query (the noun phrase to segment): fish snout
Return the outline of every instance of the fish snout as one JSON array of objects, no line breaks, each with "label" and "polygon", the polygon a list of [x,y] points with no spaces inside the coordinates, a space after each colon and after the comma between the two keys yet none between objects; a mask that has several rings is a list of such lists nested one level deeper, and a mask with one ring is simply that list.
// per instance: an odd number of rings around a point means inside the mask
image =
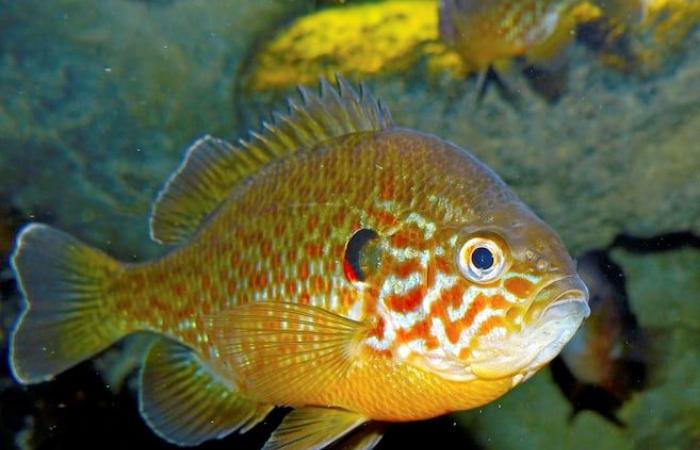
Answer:
[{"label": "fish snout", "polygon": [[534,294],[527,312],[527,318],[531,320],[540,320],[546,316],[559,315],[570,313],[581,315],[585,318],[589,316],[590,310],[588,305],[589,293],[588,288],[580,277],[574,274],[561,276],[553,279],[548,282],[537,291]]}]

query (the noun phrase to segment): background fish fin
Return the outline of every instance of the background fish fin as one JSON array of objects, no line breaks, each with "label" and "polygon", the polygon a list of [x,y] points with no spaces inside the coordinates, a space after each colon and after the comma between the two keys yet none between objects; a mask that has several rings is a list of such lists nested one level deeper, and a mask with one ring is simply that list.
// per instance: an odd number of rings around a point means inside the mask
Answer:
[{"label": "background fish fin", "polygon": [[287,303],[261,302],[238,306],[207,319],[206,324],[213,330],[210,334],[222,357],[231,363],[232,369],[244,390],[262,401],[272,404],[304,404],[308,393],[315,392],[333,383],[347,371],[351,364],[359,337],[364,335],[362,324],[317,307]]},{"label": "background fish fin", "polygon": [[349,433],[368,420],[363,416],[343,410],[327,408],[306,407],[291,411],[284,419],[280,425],[272,434],[262,450],[293,450],[318,449],[326,447]]},{"label": "background fish fin", "polygon": [[244,398],[233,388],[226,384],[210,369],[203,364],[191,350],[170,340],[160,339],[151,348],[142,367],[139,400],[140,411],[144,419],[154,432],[167,441],[179,445],[193,446],[207,440],[222,438],[234,431],[245,432],[264,419],[272,408]]},{"label": "background fish fin", "polygon": [[158,242],[172,244],[184,241],[194,233],[202,222],[224,201],[237,184],[279,156],[314,147],[319,143],[335,137],[358,132],[379,131],[390,127],[392,123],[389,111],[362,88],[357,93],[344,78],[337,76],[338,88],[333,88],[326,80],[321,80],[319,95],[305,88],[299,88],[302,100],[300,104],[288,101],[289,111],[285,114],[275,113],[273,123],[264,123],[261,132],[251,132],[249,140],[240,142],[240,149],[222,140],[206,136],[198,140],[190,147],[182,164],[162,189],[153,205],[150,226],[152,239]]},{"label": "background fish fin", "polygon": [[18,236],[12,263],[24,300],[24,308],[12,333],[10,345],[10,364],[15,378],[22,383],[34,383],[49,380],[56,375],[101,351],[126,334],[117,321],[119,316],[110,309],[106,293],[109,282],[122,270],[121,264],[99,251],[91,248],[65,233],[42,224],[33,223],[25,227]]}]

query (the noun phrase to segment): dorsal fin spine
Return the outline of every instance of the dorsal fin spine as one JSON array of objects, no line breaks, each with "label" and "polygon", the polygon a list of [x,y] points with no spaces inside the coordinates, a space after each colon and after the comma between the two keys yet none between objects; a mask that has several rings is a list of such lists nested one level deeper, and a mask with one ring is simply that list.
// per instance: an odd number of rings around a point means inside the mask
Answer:
[{"label": "dorsal fin spine", "polygon": [[289,100],[287,113],[272,113],[273,122],[263,122],[260,131],[250,131],[248,140],[239,140],[239,148],[207,135],[195,142],[190,148],[184,161],[159,194],[153,208],[151,220],[151,236],[156,241],[169,244],[181,242],[190,237],[231,192],[236,185],[278,157],[295,152],[315,148],[319,143],[348,134],[383,130],[391,126],[391,117],[385,106],[371,97],[363,86],[356,93],[347,81],[337,75],[337,88],[333,88],[326,80],[322,79],[318,93],[303,87],[298,88],[302,104]]}]

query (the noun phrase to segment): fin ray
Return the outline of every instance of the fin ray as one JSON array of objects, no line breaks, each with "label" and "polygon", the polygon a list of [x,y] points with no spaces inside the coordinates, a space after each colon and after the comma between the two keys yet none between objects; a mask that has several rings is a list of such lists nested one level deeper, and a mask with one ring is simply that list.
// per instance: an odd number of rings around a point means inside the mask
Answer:
[{"label": "fin ray", "polygon": [[367,421],[365,417],[358,414],[343,410],[330,408],[307,407],[293,410],[287,414],[280,425],[272,434],[264,446],[262,450],[299,450],[323,448],[340,439]]},{"label": "fin ray", "polygon": [[171,176],[153,204],[150,225],[152,240],[166,244],[180,243],[188,239],[231,193],[238,184],[278,157],[298,151],[311,149],[321,142],[344,135],[358,132],[379,131],[390,127],[392,123],[389,111],[362,88],[357,93],[343,77],[337,76],[338,88],[334,89],[326,80],[321,80],[320,95],[305,88],[298,88],[303,102],[299,104],[289,100],[287,114],[273,113],[271,123],[263,122],[260,132],[250,131],[248,141],[241,140],[239,147],[207,135],[198,140],[188,149],[184,161],[175,173]]},{"label": "fin ray", "polygon": [[90,247],[65,233],[43,224],[33,223],[26,226],[19,234],[12,262],[24,300],[24,308],[11,335],[10,350],[10,364],[15,378],[22,383],[33,383],[50,380],[56,375],[102,351],[126,333],[114,320],[115,316],[105,303],[107,283],[121,270],[121,264],[99,251]]},{"label": "fin ray", "polygon": [[139,405],[142,416],[149,426],[160,436],[167,441],[180,445],[196,445],[207,440],[222,438],[235,431],[245,432],[264,419],[272,408],[244,398],[232,386],[228,386],[200,361],[192,351],[181,345],[166,339],[160,339],[153,346],[147,356],[141,372],[141,389],[139,395]]},{"label": "fin ray", "polygon": [[204,325],[212,328],[212,336],[223,358],[230,362],[232,370],[246,391],[262,401],[277,404],[302,404],[306,394],[323,388],[339,378],[350,367],[355,346],[364,329],[363,324],[314,306],[277,302],[260,302],[237,306],[206,320]]}]

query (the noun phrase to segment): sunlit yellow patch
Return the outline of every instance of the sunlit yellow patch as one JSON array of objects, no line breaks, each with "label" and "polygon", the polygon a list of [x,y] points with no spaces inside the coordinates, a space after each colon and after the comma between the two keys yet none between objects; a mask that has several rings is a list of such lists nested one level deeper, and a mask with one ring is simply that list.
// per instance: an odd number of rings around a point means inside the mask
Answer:
[{"label": "sunlit yellow patch", "polygon": [[[246,86],[252,90],[286,89],[293,86],[314,84],[321,77],[333,79],[336,73],[356,79],[399,73],[422,61],[431,75],[445,73],[457,79],[484,70],[484,62],[479,55],[487,52],[490,42],[472,42],[469,46],[484,46],[484,51],[461,55],[440,40],[438,28],[438,0],[387,0],[378,2],[330,6],[297,19],[263,46],[253,59]],[[629,70],[632,64],[639,65],[642,69],[656,66],[664,54],[683,40],[700,19],[700,0],[617,0],[625,7],[617,12],[603,9],[595,0],[579,1],[560,12],[555,29],[548,38],[527,49],[524,56],[532,63],[545,62],[557,56],[573,39],[580,24],[601,20],[607,29],[607,43],[599,55],[604,63],[616,69]],[[651,36],[652,45],[638,45],[633,50],[633,60],[615,52],[615,43],[629,34]],[[512,59],[506,58],[486,62],[498,71],[507,70]]]},{"label": "sunlit yellow patch", "polygon": [[253,63],[253,74],[249,87],[260,90],[282,88],[299,84],[313,84],[322,76],[333,79],[335,72],[358,78],[404,70],[423,58],[427,58],[429,67],[435,70],[446,70],[456,73],[461,72],[461,61],[438,40],[438,6],[435,0],[399,0],[384,2],[333,7],[299,18],[264,47]]}]

